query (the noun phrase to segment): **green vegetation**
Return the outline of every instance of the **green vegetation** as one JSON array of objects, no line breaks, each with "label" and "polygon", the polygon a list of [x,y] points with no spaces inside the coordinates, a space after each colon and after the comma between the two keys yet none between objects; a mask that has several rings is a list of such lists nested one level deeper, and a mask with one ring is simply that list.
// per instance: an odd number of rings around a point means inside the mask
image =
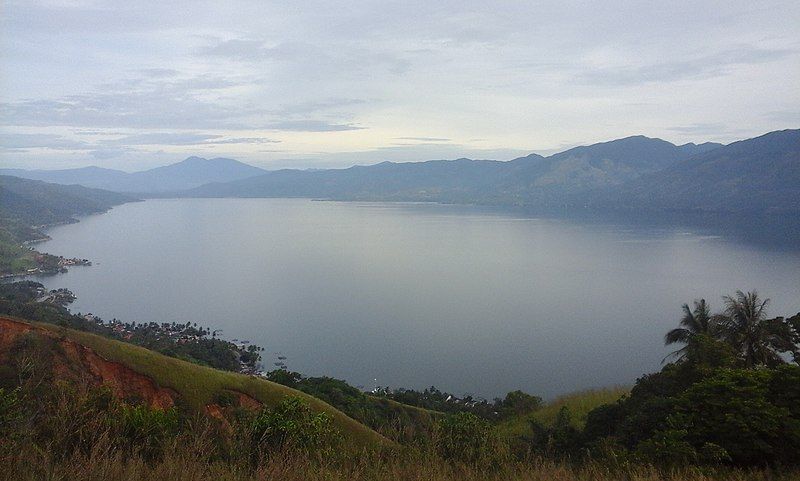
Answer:
[{"label": "green vegetation", "polygon": [[322,401],[295,390],[260,378],[209,368],[166,356],[138,346],[110,339],[94,334],[62,328],[48,324],[36,323],[37,326],[73,340],[92,349],[106,359],[122,364],[152,379],[160,386],[174,390],[188,406],[198,411],[215,400],[217,394],[226,391],[233,391],[243,393],[268,406],[275,406],[288,396],[299,396],[307,400],[313,410],[330,414],[336,427],[346,434],[351,441],[359,445],[381,444],[385,441],[381,436]]},{"label": "green vegetation", "polygon": [[73,185],[67,186],[41,182],[0,175],[0,276],[5,276],[25,273],[32,269],[37,269],[37,273],[58,273],[63,267],[63,259],[47,254],[40,253],[22,244],[26,242],[48,239],[38,228],[46,225],[75,222],[75,216],[104,212],[116,205],[137,200],[121,194]]},{"label": "green vegetation", "polygon": [[436,419],[444,415],[439,412],[400,403],[393,400],[365,393],[341,380],[328,377],[308,377],[281,368],[267,373],[267,379],[276,383],[296,389],[328,403],[352,418],[393,439],[401,441],[413,439],[433,428]]},{"label": "green vegetation", "polygon": [[492,401],[475,398],[470,395],[460,397],[450,393],[441,391],[434,386],[421,391],[417,390],[401,388],[397,389],[381,388],[376,389],[372,394],[377,397],[384,397],[401,403],[439,412],[450,413],[468,412],[485,419],[495,421],[530,412],[541,407],[542,399],[518,390],[507,393],[506,398],[496,398]]},{"label": "green vegetation", "polygon": [[325,412],[314,412],[310,407],[307,401],[298,397],[289,397],[280,403],[273,409],[263,409],[252,422],[251,449],[262,457],[267,456],[273,452],[289,448],[307,453],[315,453],[336,447],[340,443],[338,431],[333,427],[331,415]]},{"label": "green vegetation", "polygon": [[[138,479],[204,479],[383,479],[642,480],[797,480],[800,458],[800,316],[768,318],[756,292],[725,297],[725,310],[712,316],[705,302],[698,301],[693,310],[685,306],[679,334],[668,334],[666,342],[686,345],[661,371],[641,377],[630,390],[621,387],[563,396],[543,406],[537,397],[516,391],[493,403],[494,413],[486,417],[461,409],[439,414],[358,391],[339,379],[309,378],[284,370],[273,371],[269,377],[285,385],[204,367],[89,333],[38,322],[34,325],[50,334],[23,335],[10,350],[13,361],[0,369],[0,461],[10,468],[1,475],[24,480],[43,476],[87,478],[135,473]],[[51,366],[64,340],[75,341],[177,393],[176,406],[163,410],[132,399],[115,399],[106,388],[64,381]],[[387,420],[388,413],[418,414],[426,423],[412,422],[413,435],[400,435],[389,426],[380,426],[396,444],[324,402],[323,398],[369,424]],[[424,391],[418,400],[436,400],[441,393],[434,389]],[[239,393],[259,401],[261,407],[246,406]],[[398,411],[382,411],[381,402]]]},{"label": "green vegetation", "polygon": [[620,386],[608,388],[586,390],[561,396],[545,404],[539,409],[517,416],[512,416],[500,422],[497,429],[500,434],[509,438],[531,435],[531,422],[535,422],[545,426],[551,426],[555,424],[559,415],[565,407],[570,414],[574,428],[583,428],[589,413],[596,408],[603,405],[615,402],[631,390],[627,387]]},{"label": "green vegetation", "polygon": [[636,458],[664,465],[729,463],[744,466],[797,464],[800,448],[800,366],[786,364],[790,356],[797,365],[800,360],[800,314],[790,318],[767,318],[765,308],[769,301],[760,299],[756,292],[739,292],[734,296],[725,296],[725,311],[712,316],[704,300],[696,301],[694,311],[685,306],[680,328],[670,331],[664,340],[667,344],[684,343],[685,347],[675,352],[679,361],[667,365],[658,373],[647,375],[639,379],[629,395],[614,403],[590,411],[579,446],[590,447],[615,445],[613,451],[617,457]]},{"label": "green vegetation", "polygon": [[189,323],[182,324],[172,323],[125,323],[114,320],[106,322],[95,316],[84,316],[71,314],[66,306],[75,301],[75,296],[68,289],[47,292],[42,284],[31,281],[22,281],[12,283],[0,284],[0,314],[53,324],[78,330],[90,332],[145,347],[163,354],[199,364],[229,371],[252,373],[256,371],[262,348],[254,345],[240,346],[228,341],[214,337],[209,329]]}]

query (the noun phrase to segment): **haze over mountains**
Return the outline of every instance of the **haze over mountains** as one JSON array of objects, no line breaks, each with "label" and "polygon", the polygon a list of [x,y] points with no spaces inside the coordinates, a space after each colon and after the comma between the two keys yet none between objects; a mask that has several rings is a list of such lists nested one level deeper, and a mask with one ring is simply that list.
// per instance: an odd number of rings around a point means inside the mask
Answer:
[{"label": "haze over mountains", "polygon": [[232,159],[222,158],[206,159],[198,157],[190,157],[178,163],[133,173],[93,166],[75,169],[55,170],[0,169],[0,175],[9,175],[59,184],[79,184],[84,186],[120,192],[151,193],[185,190],[212,182],[228,182],[265,173],[264,170]]},{"label": "haze over mountains", "polygon": [[384,162],[376,165],[317,171],[283,170],[269,172],[260,176],[222,184],[211,184],[190,190],[183,195],[203,197],[312,197],[351,200],[425,201],[490,204],[522,204],[547,201],[565,194],[581,192],[587,189],[618,185],[647,173],[654,172],[697,153],[717,147],[721,144],[686,145],[678,146],[659,139],[636,136],[572,149],[547,157],[533,154],[506,162],[465,159],[401,163]]},{"label": "haze over mountains", "polygon": [[636,136],[575,148],[546,157],[534,154],[507,161],[461,159],[400,163],[384,162],[374,165],[325,170],[291,170],[266,171],[229,159],[205,159],[191,157],[179,163],[132,174],[94,167],[59,171],[0,171],[7,174],[59,183],[74,183],[116,191],[147,193],[162,196],[197,197],[302,197],[341,200],[386,201],[422,201],[495,205],[512,205],[539,208],[575,208],[664,210],[800,212],[800,130],[783,130],[727,145],[712,143],[675,145],[660,139]]},{"label": "haze over mountains", "polygon": [[68,222],[72,222],[75,216],[104,212],[113,206],[138,200],[130,196],[118,193],[76,185],[60,185],[10,176],[0,175],[0,230],[7,219],[20,221],[29,226]]}]

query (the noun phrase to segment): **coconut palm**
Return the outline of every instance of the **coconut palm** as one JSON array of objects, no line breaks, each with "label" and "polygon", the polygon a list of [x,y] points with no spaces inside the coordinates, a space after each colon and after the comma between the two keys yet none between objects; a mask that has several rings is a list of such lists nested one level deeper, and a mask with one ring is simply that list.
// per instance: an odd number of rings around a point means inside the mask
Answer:
[{"label": "coconut palm", "polygon": [[687,303],[682,306],[684,314],[680,322],[681,327],[670,330],[664,337],[665,345],[680,343],[687,345],[667,356],[664,360],[670,357],[674,357],[681,360],[686,354],[688,345],[693,338],[698,335],[708,335],[713,336],[716,334],[715,317],[710,314],[710,309],[704,298],[693,302],[694,309],[690,309]]},{"label": "coconut palm", "polygon": [[793,352],[796,348],[792,338],[792,332],[782,318],[766,319],[766,308],[769,303],[769,299],[761,299],[756,291],[745,293],[737,291],[735,296],[727,296],[723,298],[726,306],[724,313],[719,323],[720,333],[723,339],[730,344],[741,357],[747,367],[758,365],[773,365],[785,362],[780,353]]}]

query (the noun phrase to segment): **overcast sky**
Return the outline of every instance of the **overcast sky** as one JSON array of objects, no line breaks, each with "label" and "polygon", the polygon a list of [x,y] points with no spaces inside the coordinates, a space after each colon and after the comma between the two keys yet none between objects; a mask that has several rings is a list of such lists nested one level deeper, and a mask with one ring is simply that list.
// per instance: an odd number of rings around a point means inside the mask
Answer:
[{"label": "overcast sky", "polygon": [[232,157],[266,168],[334,167],[381,162],[467,157],[505,160],[532,152],[547,154],[573,146],[637,134],[663,138],[676,143],[714,141],[725,143],[779,129],[800,127],[800,1],[641,2],[427,1],[376,2],[304,1],[134,1],[0,0],[0,165],[4,167],[63,168],[93,165],[135,171],[180,160],[190,155]]}]

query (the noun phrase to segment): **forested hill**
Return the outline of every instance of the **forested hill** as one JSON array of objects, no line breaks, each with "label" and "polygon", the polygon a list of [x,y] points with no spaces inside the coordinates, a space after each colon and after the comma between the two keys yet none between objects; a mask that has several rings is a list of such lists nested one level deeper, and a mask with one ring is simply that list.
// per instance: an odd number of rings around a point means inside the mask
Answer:
[{"label": "forested hill", "polygon": [[407,163],[384,162],[376,165],[317,171],[283,170],[233,182],[208,184],[179,194],[190,197],[307,197],[340,200],[399,201],[422,201],[521,206],[537,209],[589,209],[599,211],[672,211],[776,213],[789,214],[800,211],[800,130],[783,130],[724,146],[714,143],[675,145],[659,139],[637,136],[572,149],[546,157],[534,154],[505,162],[463,159]]},{"label": "forested hill", "polygon": [[74,185],[60,185],[8,176],[0,176],[0,276],[15,275],[34,271],[40,273],[51,273],[61,271],[64,267],[64,259],[58,257],[37,252],[22,245],[25,241],[41,240],[48,238],[38,227],[50,224],[73,222],[76,216],[104,212],[116,205],[137,200],[127,195]]},{"label": "forested hill", "polygon": [[425,201],[488,204],[529,204],[562,202],[571,195],[591,189],[616,186],[649,173],[663,169],[692,155],[719,147],[720,144],[707,143],[701,145],[689,144],[678,146],[662,140],[640,136],[635,136],[603,143],[578,147],[547,157],[534,154],[504,162],[498,161],[465,159],[402,163],[384,162],[376,165],[317,171],[281,170],[233,182],[211,184],[187,191],[181,195],[196,197],[312,197],[349,200]]},{"label": "forested hill", "polygon": [[74,185],[60,185],[8,176],[0,176],[0,218],[13,219],[29,225],[41,225],[73,221],[75,216],[103,212],[116,205],[137,200],[130,196],[114,192]]},{"label": "forested hill", "polygon": [[638,208],[662,208],[745,212],[800,213],[800,130],[783,130],[769,133],[759,137],[738,142],[694,156],[624,185],[619,189],[605,193],[595,198],[587,197],[587,202],[594,202],[600,206],[634,206]]}]

